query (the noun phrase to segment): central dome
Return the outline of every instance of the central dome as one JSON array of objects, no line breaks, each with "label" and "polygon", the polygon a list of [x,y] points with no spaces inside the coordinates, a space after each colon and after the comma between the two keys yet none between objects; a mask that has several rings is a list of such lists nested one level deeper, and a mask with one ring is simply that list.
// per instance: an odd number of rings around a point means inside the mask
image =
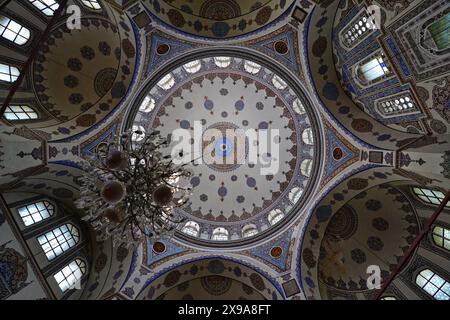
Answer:
[{"label": "central dome", "polygon": [[180,227],[179,237],[185,240],[203,244],[222,245],[234,243],[238,239],[240,244],[244,239],[255,239],[274,227],[286,222],[303,201],[310,179],[313,175],[316,135],[306,103],[288,84],[287,80],[268,68],[248,59],[226,56],[213,56],[190,61],[170,71],[151,87],[143,89],[141,101],[133,123],[134,128],[146,131],[159,131],[161,136],[169,138],[170,144],[164,152],[173,156],[183,152],[183,157],[176,161],[190,162],[188,166],[193,174],[189,181],[175,182],[193,188],[189,203],[180,210],[188,222]]}]

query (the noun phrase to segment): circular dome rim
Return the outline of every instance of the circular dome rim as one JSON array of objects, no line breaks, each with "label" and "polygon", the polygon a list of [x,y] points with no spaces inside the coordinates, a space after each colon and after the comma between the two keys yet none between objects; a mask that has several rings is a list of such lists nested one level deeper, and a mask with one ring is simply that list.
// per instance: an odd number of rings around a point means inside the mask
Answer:
[{"label": "circular dome rim", "polygon": [[[275,74],[281,77],[302,101],[305,105],[305,109],[311,124],[316,139],[314,145],[315,159],[308,182],[304,190],[304,194],[307,195],[313,191],[319,181],[320,171],[323,162],[322,151],[323,140],[322,127],[317,109],[313,105],[304,88],[299,83],[297,76],[287,69],[281,64],[257,51],[245,48],[230,46],[218,47],[201,48],[191,51],[185,55],[174,57],[167,63],[156,70],[141,84],[124,116],[124,119],[120,132],[123,132],[132,127],[135,118],[139,110],[139,106],[150,90],[167,74],[189,62],[199,59],[210,58],[220,56],[226,56],[253,61],[270,70]],[[308,197],[304,196],[300,201],[296,203],[280,222],[273,225],[253,236],[231,240],[219,241],[190,236],[177,229],[175,233],[175,239],[188,246],[203,249],[227,249],[240,248],[255,244],[272,239],[287,229],[300,216],[301,210],[308,201]]]}]

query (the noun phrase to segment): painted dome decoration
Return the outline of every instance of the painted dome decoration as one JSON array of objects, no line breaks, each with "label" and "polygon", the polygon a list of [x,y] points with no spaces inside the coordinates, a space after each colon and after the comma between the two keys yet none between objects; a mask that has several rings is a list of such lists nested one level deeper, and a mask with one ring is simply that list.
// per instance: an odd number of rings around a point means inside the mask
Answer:
[{"label": "painted dome decoration", "polygon": [[[316,167],[314,156],[320,140],[317,136],[311,110],[288,84],[284,77],[257,63],[246,59],[228,56],[212,56],[185,63],[160,78],[152,88],[143,88],[141,103],[137,106],[133,127],[146,131],[158,130],[163,137],[167,137],[171,143],[167,149],[168,153],[184,151],[184,162],[195,161],[188,165],[194,174],[189,181],[179,182],[193,188],[191,199],[181,213],[197,228],[181,228],[179,235],[187,239],[214,245],[248,241],[260,237],[274,226],[287,221],[294,211],[305,199],[310,182],[314,180]],[[152,101],[153,108],[147,109],[148,101]],[[185,143],[180,143],[179,137],[183,137]]]},{"label": "painted dome decoration", "polygon": [[176,1],[162,0],[145,0],[145,4],[149,10],[154,16],[165,24],[183,33],[207,38],[226,39],[247,34],[268,26],[285,17],[291,10],[295,1],[291,0],[268,0],[262,1],[212,0],[190,1],[174,0]]}]

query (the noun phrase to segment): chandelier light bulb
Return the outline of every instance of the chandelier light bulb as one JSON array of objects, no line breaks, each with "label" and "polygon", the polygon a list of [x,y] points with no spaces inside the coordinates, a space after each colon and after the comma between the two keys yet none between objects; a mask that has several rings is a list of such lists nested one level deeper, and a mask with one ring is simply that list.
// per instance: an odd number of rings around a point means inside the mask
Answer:
[{"label": "chandelier light bulb", "polygon": [[121,183],[117,181],[107,181],[103,186],[101,190],[101,196],[105,201],[105,202],[113,204],[121,201],[125,195],[126,193],[125,188],[122,183]]},{"label": "chandelier light bulb", "polygon": [[111,150],[106,158],[105,163],[105,164],[107,168],[113,170],[121,168],[126,160],[124,155],[123,152],[116,150]]},{"label": "chandelier light bulb", "polygon": [[122,213],[120,209],[112,207],[107,207],[103,212],[103,216],[109,220],[110,221],[115,223],[119,223],[122,219]]},{"label": "chandelier light bulb", "polygon": [[153,199],[155,203],[161,206],[166,206],[172,201],[173,197],[173,189],[165,185],[161,185],[156,188],[153,193]]}]

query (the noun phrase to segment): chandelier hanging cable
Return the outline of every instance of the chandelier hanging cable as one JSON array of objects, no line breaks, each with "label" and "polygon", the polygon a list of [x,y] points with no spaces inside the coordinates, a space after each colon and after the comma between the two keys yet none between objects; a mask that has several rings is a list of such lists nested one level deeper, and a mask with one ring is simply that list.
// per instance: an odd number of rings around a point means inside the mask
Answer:
[{"label": "chandelier hanging cable", "polygon": [[[178,182],[181,178],[191,176],[191,172],[184,167],[188,164],[176,165],[170,155],[164,155],[160,150],[169,144],[168,140],[160,137],[158,130],[148,134],[140,130],[129,130],[121,135],[119,141],[102,142],[97,148],[95,156],[89,159],[84,165],[86,173],[82,178],[81,194],[80,199],[76,201],[77,208],[84,209],[88,214],[82,218],[93,226],[97,233],[100,241],[112,238],[114,245],[126,244],[135,246],[145,238],[149,238],[152,242],[162,237],[171,237],[179,224],[184,223],[184,218],[179,215],[176,209],[186,204],[192,189],[180,187]],[[181,151],[178,156],[183,157]]]}]

